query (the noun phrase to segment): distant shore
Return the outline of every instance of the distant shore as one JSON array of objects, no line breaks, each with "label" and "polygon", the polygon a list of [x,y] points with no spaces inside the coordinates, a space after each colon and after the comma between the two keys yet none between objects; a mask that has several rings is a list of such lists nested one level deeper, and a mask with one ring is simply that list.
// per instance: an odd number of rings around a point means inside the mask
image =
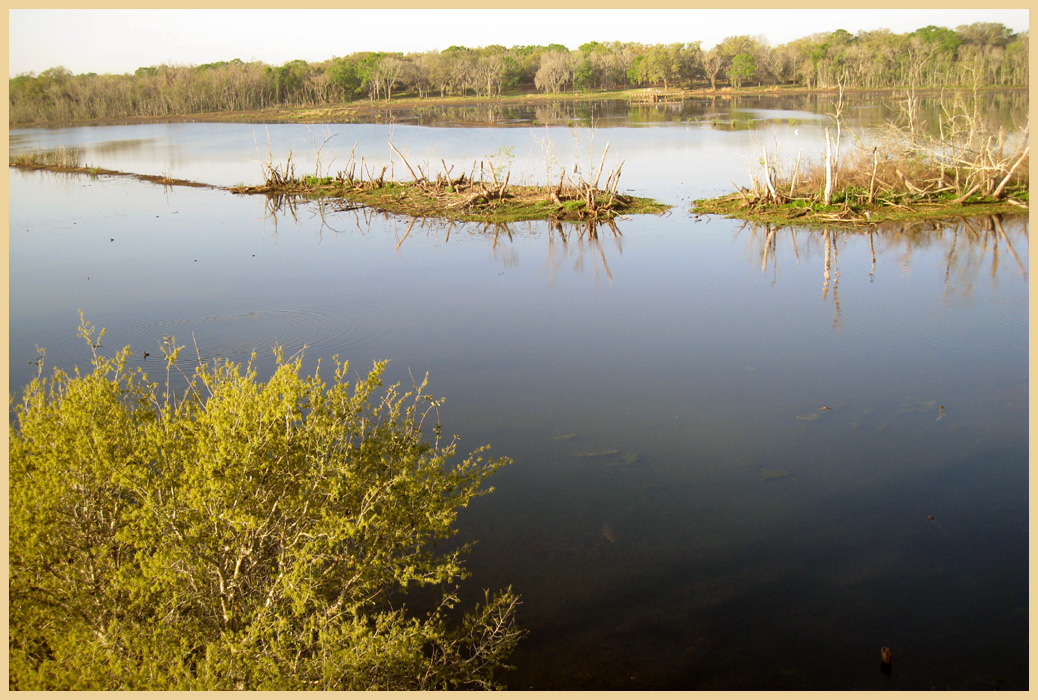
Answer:
[{"label": "distant shore", "polygon": [[[815,89],[796,86],[769,86],[760,88],[722,88],[715,90],[707,88],[644,88],[603,91],[552,93],[515,93],[492,97],[479,96],[419,97],[406,94],[388,101],[359,100],[331,105],[286,107],[282,106],[255,110],[204,112],[176,115],[88,120],[11,123],[8,128],[58,127],[158,123],[203,122],[333,124],[393,122],[395,113],[405,113],[419,109],[461,107],[484,104],[507,106],[522,106],[552,103],[616,100],[645,105],[689,99],[727,99],[758,96],[787,96],[811,94],[838,94],[838,88]],[[904,87],[873,90],[844,90],[845,94],[863,93],[897,95],[910,88]],[[917,95],[936,95],[949,90],[961,90],[966,88],[948,87],[944,88],[915,89]],[[1026,88],[985,88],[982,92],[1027,92]]]}]

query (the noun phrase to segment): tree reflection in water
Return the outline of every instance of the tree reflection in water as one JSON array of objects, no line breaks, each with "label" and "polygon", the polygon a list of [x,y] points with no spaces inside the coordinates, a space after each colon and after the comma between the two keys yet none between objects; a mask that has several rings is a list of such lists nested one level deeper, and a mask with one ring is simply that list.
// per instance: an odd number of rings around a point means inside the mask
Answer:
[{"label": "tree reflection in water", "polygon": [[264,218],[272,224],[275,241],[277,237],[279,219],[287,219],[298,225],[305,220],[316,220],[319,224],[316,235],[319,240],[327,229],[337,235],[344,233],[341,214],[346,213],[353,215],[353,227],[365,236],[376,222],[393,230],[397,249],[405,245],[409,237],[418,235],[448,243],[451,236],[459,233],[481,237],[489,243],[492,255],[507,267],[518,265],[518,250],[513,244],[517,238],[547,238],[545,268],[549,283],[553,285],[564,262],[572,260],[574,270],[583,273],[590,266],[597,280],[602,273],[611,284],[613,278],[603,241],[611,241],[618,255],[623,255],[622,234],[616,221],[595,222],[529,221],[506,223],[459,222],[431,217],[407,217],[340,200],[310,200],[294,195],[277,194],[266,196]]},{"label": "tree reflection in water", "polygon": [[[900,275],[908,275],[916,251],[939,249],[944,263],[944,296],[970,297],[980,274],[987,267],[992,278],[1009,269],[1027,280],[1026,249],[1029,223],[1026,216],[988,216],[937,221],[888,222],[857,229],[813,228],[746,222],[736,231],[736,237],[746,235],[746,256],[766,274],[770,268],[773,285],[781,274],[780,252],[789,251],[799,269],[803,258],[822,257],[822,300],[833,300],[833,328],[842,328],[839,255],[851,242],[867,237],[869,249],[869,281],[875,280],[878,259],[900,259]],[[448,244],[452,235],[476,236],[486,241],[494,257],[507,267],[518,266],[518,239],[546,239],[544,269],[550,285],[554,285],[564,264],[571,261],[573,270],[581,274],[590,267],[597,281],[603,277],[611,283],[614,279],[606,248],[615,248],[615,254],[623,256],[623,236],[617,223],[527,221],[510,223],[477,223],[401,216],[338,200],[306,200],[289,196],[267,197],[264,216],[273,223],[275,238],[279,217],[289,217],[296,225],[306,220],[319,222],[316,235],[319,240],[326,230],[340,236],[346,228],[354,228],[365,236],[375,224],[392,229],[399,250],[416,236]],[[352,227],[345,224],[344,214],[353,218]]]},{"label": "tree reflection in water", "polygon": [[1028,220],[1025,215],[1015,216],[989,215],[981,217],[936,221],[888,222],[860,229],[809,228],[747,222],[738,230],[737,235],[746,234],[746,252],[751,261],[760,260],[762,274],[771,268],[773,284],[777,283],[780,272],[779,255],[780,240],[788,239],[788,245],[799,269],[802,254],[806,257],[820,250],[823,261],[822,299],[827,300],[831,292],[834,308],[834,328],[841,327],[842,315],[840,304],[838,255],[841,244],[864,236],[868,237],[871,265],[868,280],[873,281],[876,274],[877,247],[881,256],[891,256],[900,251],[901,275],[907,275],[911,268],[913,252],[938,248],[944,252],[944,297],[950,298],[954,296],[971,297],[980,272],[990,266],[990,276],[994,278],[1008,266],[1025,280],[1028,276],[1027,265],[1018,249],[1028,243]]}]

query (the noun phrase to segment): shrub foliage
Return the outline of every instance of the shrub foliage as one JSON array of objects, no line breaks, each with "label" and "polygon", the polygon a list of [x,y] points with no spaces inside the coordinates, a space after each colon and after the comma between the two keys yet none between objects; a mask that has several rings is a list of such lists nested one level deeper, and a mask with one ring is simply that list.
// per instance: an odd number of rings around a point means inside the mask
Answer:
[{"label": "shrub foliage", "polygon": [[[492,595],[463,617],[455,611],[464,548],[449,543],[458,509],[488,489],[480,482],[508,460],[486,458],[483,448],[455,461],[455,440],[424,439],[422,423],[437,416],[438,402],[425,392],[425,380],[408,393],[380,388],[384,362],[351,385],[345,363],[334,360],[334,380],[329,387],[317,375],[301,376],[301,356],[287,358],[276,349],[276,369],[268,382],[259,381],[252,363],[204,362],[188,377],[183,392],[169,389],[180,349],[167,337],[165,386],[128,367],[129,347],[109,358],[94,351],[91,372],[40,372],[13,407],[10,431],[10,688],[27,689],[443,689],[496,687],[494,679],[520,635],[514,619],[517,597],[509,590]],[[435,595],[419,614],[403,606],[404,592],[420,584]],[[85,323],[79,332],[95,348],[104,333]]]}]

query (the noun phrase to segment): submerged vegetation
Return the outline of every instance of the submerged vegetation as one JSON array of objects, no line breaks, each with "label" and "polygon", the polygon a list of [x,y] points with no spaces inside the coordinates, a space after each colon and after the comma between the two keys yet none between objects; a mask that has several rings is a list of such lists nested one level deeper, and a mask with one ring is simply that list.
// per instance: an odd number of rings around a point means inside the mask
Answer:
[{"label": "submerged vegetation", "polygon": [[[83,322],[80,333],[94,353],[92,372],[44,372],[45,351],[40,351],[38,375],[12,404],[10,432],[10,613],[9,688],[23,690],[245,690],[490,689],[521,633],[514,620],[518,599],[509,589],[492,595],[467,615],[455,614],[458,580],[466,576],[454,525],[459,509],[489,489],[481,483],[509,460],[487,458],[483,447],[456,461],[456,441],[442,438],[438,406],[423,380],[408,392],[381,387],[384,362],[351,384],[346,364],[335,361],[330,387],[315,375],[301,376],[301,356],[286,358],[275,348],[276,368],[268,382],[259,381],[254,366],[203,360],[189,377],[178,365],[179,345],[165,337],[165,385],[128,366],[129,347],[108,358],[98,353],[105,332]],[[422,603],[403,604],[416,588]],[[187,385],[183,390],[171,389],[171,378]]]},{"label": "submerged vegetation", "polygon": [[762,146],[757,167],[750,172],[751,187],[739,187],[737,193],[695,202],[692,211],[778,223],[787,222],[855,225],[913,218],[939,218],[967,214],[979,215],[1025,211],[1029,206],[1029,124],[1011,133],[1002,126],[995,129],[984,122],[976,95],[942,102],[937,125],[925,125],[918,115],[916,98],[909,94],[900,119],[887,125],[886,132],[870,143],[854,133],[854,146],[845,154],[841,148],[845,130],[842,122],[843,92],[833,105],[832,126],[825,129],[825,149],[819,162],[804,165],[801,152],[792,166],[780,163],[777,154]]}]

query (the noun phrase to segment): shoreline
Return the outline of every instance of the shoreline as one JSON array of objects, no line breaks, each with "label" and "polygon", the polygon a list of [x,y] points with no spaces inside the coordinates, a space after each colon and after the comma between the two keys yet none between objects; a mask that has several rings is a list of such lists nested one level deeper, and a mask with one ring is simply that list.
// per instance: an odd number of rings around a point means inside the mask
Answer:
[{"label": "shoreline", "polygon": [[[530,106],[549,103],[618,100],[640,105],[664,104],[693,99],[728,99],[746,97],[761,97],[838,94],[839,88],[806,88],[799,86],[770,86],[766,87],[711,90],[707,88],[635,88],[619,90],[572,93],[518,93],[492,97],[471,96],[427,97],[403,96],[387,101],[360,100],[336,104],[315,106],[280,106],[253,110],[192,113],[186,114],[20,123],[9,123],[9,129],[34,128],[64,128],[68,127],[197,122],[226,123],[269,123],[327,124],[378,123],[392,120],[393,113],[406,113],[418,110],[485,105],[506,106]],[[874,89],[845,89],[844,94],[882,94],[897,95],[910,87]],[[949,91],[971,91],[971,87],[951,87],[916,89],[916,95],[937,95]],[[1014,88],[981,88],[982,92],[1028,92],[1026,87]],[[472,125],[493,124],[473,120]]]}]

